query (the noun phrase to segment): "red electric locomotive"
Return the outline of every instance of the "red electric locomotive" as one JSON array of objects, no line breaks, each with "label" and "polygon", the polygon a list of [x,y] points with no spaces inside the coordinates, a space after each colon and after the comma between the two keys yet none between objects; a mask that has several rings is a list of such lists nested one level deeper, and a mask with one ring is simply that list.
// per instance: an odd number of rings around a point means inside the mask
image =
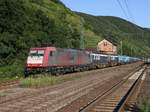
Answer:
[{"label": "red electric locomotive", "polygon": [[31,48],[29,54],[28,59],[27,57],[27,62],[25,71],[26,77],[29,74],[35,74],[44,72],[49,72],[53,74],[67,72],[72,72],[79,69],[83,67],[86,68],[89,64],[90,66],[92,59],[91,61],[90,54],[90,53],[86,51],[71,49],[65,49],[53,47],[44,47],[40,48]]}]

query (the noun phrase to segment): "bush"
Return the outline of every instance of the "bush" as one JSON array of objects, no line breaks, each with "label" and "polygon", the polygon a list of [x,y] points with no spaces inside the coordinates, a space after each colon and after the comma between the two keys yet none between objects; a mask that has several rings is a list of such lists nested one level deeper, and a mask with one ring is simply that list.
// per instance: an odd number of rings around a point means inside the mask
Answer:
[{"label": "bush", "polygon": [[8,78],[6,77],[10,78],[19,77],[23,77],[24,73],[23,75],[24,71],[23,73],[24,69],[24,65],[21,63],[17,63],[15,64],[9,65],[2,67],[0,67],[0,78]]}]

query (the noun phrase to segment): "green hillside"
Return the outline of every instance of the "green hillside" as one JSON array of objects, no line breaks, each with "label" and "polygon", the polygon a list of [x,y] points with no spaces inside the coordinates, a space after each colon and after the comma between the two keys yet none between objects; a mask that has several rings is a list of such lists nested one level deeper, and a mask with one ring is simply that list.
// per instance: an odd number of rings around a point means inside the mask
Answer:
[{"label": "green hillside", "polygon": [[0,77],[11,76],[15,76],[22,73],[29,48],[34,47],[38,47],[42,46],[51,45],[64,48],[79,48],[80,46],[80,37],[84,34],[80,31],[83,30],[88,34],[87,38],[94,37],[95,35],[94,33],[90,31],[85,29],[84,26],[85,22],[84,21],[81,17],[73,12],[64,5],[58,0],[0,0],[0,49],[1,47],[0,54]]},{"label": "green hillside", "polygon": [[84,18],[85,21],[88,26],[90,26],[91,30],[96,33],[96,34],[101,36],[101,37],[110,39],[118,43],[119,51],[120,53],[120,43],[122,40],[123,46],[123,54],[127,55],[138,56],[150,56],[150,29],[143,28],[136,25],[130,22],[123,19],[117,17],[105,16],[94,16],[82,13],[76,13],[79,15]]},{"label": "green hillside", "polygon": [[[111,17],[97,17],[81,13],[77,13],[72,11],[66,7],[63,3],[58,0],[0,0],[0,60],[0,77],[9,77],[22,75],[24,67],[28,52],[31,47],[49,46],[52,45],[57,47],[68,48],[79,48],[81,44],[80,38],[83,37],[84,39],[84,44],[85,48],[96,48],[97,43],[104,38],[109,38],[116,41],[118,43],[118,47],[121,40],[123,41],[123,48],[124,54],[131,55],[139,56],[150,55],[148,52],[150,52],[150,44],[149,46],[150,40],[149,36],[150,29],[146,29],[133,25],[133,24],[119,18]],[[143,34],[140,33],[143,32]]]}]

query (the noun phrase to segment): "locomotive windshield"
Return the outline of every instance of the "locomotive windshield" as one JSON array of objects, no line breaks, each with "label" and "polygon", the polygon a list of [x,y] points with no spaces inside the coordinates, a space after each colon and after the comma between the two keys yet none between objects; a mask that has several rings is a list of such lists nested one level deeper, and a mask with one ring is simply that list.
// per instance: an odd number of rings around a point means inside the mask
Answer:
[{"label": "locomotive windshield", "polygon": [[31,57],[36,56],[44,56],[44,50],[34,50],[30,51],[30,54],[29,54]]}]

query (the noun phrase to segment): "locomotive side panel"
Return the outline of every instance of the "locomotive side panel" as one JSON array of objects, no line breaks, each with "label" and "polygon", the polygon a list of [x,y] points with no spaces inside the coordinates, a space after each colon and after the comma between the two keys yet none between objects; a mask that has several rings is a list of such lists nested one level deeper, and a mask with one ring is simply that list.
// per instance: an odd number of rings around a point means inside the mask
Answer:
[{"label": "locomotive side panel", "polygon": [[110,62],[111,66],[116,66],[118,64],[119,58],[120,57],[112,55],[111,57],[110,55]]},{"label": "locomotive side panel", "polygon": [[49,54],[49,58],[48,60],[49,66],[63,66],[78,65],[82,65],[91,63],[89,54],[86,53],[82,51],[71,49],[62,49],[58,48],[56,51],[52,52],[50,50]]},{"label": "locomotive side panel", "polygon": [[90,58],[90,54],[86,53],[88,52],[82,51],[78,51],[78,63],[76,64],[81,65],[90,64],[91,63]]},{"label": "locomotive side panel", "polygon": [[56,60],[56,55],[57,51],[49,51],[48,54],[48,66],[55,66],[57,64],[56,62],[57,58]]}]

